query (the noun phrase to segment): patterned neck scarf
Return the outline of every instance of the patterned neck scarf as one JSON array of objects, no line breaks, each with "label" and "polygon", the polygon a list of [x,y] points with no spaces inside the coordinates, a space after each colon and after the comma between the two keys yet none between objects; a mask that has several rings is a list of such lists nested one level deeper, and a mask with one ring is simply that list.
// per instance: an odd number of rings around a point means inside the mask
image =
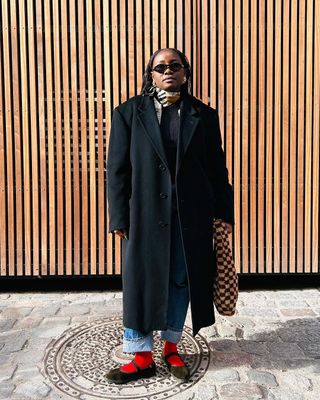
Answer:
[{"label": "patterned neck scarf", "polygon": [[157,99],[163,106],[164,107],[168,106],[174,103],[180,99],[181,95],[180,96],[180,91],[175,91],[171,92],[155,87],[155,89],[154,93]]}]

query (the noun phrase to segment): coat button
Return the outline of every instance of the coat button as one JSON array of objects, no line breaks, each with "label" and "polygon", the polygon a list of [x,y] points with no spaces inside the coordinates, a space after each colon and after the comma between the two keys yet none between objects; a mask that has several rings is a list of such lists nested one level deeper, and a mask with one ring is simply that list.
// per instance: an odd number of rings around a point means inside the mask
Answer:
[{"label": "coat button", "polygon": [[160,227],[164,227],[168,226],[168,223],[162,222],[164,221],[159,221],[159,223]]},{"label": "coat button", "polygon": [[163,199],[165,199],[169,196],[168,195],[164,193],[160,193],[160,197]]},{"label": "coat button", "polygon": [[159,166],[160,170],[165,171],[166,169],[166,168],[163,164],[159,164]]}]

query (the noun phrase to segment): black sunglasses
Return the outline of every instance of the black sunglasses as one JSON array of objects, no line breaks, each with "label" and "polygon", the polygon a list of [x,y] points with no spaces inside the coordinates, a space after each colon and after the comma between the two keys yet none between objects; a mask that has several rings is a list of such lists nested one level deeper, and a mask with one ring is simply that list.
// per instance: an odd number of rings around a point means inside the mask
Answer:
[{"label": "black sunglasses", "polygon": [[159,64],[154,67],[152,71],[155,71],[161,74],[163,74],[166,70],[168,68],[173,72],[177,72],[181,70],[181,68],[183,68],[185,67],[181,64],[177,62],[174,62],[170,64]]}]

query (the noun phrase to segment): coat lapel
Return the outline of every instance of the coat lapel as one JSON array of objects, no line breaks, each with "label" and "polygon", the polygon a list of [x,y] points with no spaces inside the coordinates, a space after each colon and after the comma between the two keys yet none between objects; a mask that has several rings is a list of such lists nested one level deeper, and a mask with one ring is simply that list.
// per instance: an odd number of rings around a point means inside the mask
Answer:
[{"label": "coat lapel", "polygon": [[[137,117],[140,121],[144,129],[162,162],[168,167],[167,161],[162,139],[160,128],[152,98],[151,96],[142,96],[142,100],[138,108],[138,113]],[[199,121],[198,111],[194,107],[191,100],[193,96],[187,95],[182,100],[181,104],[180,119],[180,130],[177,160],[177,173],[181,165],[181,163],[189,145],[196,128]]]},{"label": "coat lapel", "polygon": [[160,127],[153,102],[153,98],[150,96],[142,96],[142,100],[138,108],[138,112],[137,117],[142,125],[146,134],[147,134],[158,155],[164,164],[168,167],[167,161],[163,144],[161,134]]},{"label": "coat lapel", "polygon": [[180,126],[180,130],[178,150],[177,159],[177,174],[179,170],[184,156],[186,152],[197,126],[200,119],[197,111],[192,103],[192,97],[189,95],[185,95],[181,103]]}]

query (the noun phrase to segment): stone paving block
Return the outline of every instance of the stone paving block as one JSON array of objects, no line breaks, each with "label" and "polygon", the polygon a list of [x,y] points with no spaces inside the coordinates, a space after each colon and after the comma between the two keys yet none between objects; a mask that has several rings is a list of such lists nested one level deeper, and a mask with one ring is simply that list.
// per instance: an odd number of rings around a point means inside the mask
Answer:
[{"label": "stone paving block", "polygon": [[15,323],[16,323],[16,319],[0,319],[0,332],[3,332],[11,330]]},{"label": "stone paving block", "polygon": [[288,386],[292,388],[292,390],[303,393],[311,390],[313,386],[311,380],[304,376],[303,375],[290,372],[291,373],[282,374],[280,378],[281,380],[281,385],[279,386],[284,386],[282,385]]},{"label": "stone paving block", "polygon": [[304,396],[301,394],[285,389],[280,388],[276,388],[274,389],[270,389],[269,393],[268,394],[268,400],[306,400]]},{"label": "stone paving block", "polygon": [[13,393],[14,396],[24,396],[24,400],[38,400],[43,399],[47,397],[51,390],[51,388],[47,384],[43,382],[43,378],[39,377],[35,378],[31,378],[30,380],[22,382],[16,385],[16,388]]},{"label": "stone paving block", "polygon": [[48,327],[41,326],[33,332],[35,337],[44,338],[54,338],[62,334],[67,328],[67,326],[63,325],[59,325],[55,326],[46,326]]},{"label": "stone paving block", "polygon": [[249,381],[253,382],[259,385],[262,385],[266,387],[277,387],[278,383],[276,378],[272,373],[265,371],[253,370],[251,370],[247,372],[247,374]]},{"label": "stone paving block", "polygon": [[320,292],[319,288],[317,289],[304,289],[300,291],[299,296],[302,298],[308,299],[313,298],[318,298],[320,301]]},{"label": "stone paving block", "polygon": [[94,302],[96,303],[91,303],[89,304],[90,308],[90,314],[102,314],[102,315],[106,314],[108,309],[108,305],[104,302]]},{"label": "stone paving block", "polygon": [[231,337],[235,338],[236,336],[237,329],[240,329],[235,326],[224,324],[219,324],[216,328],[216,330],[219,338],[220,337]]},{"label": "stone paving block", "polygon": [[43,351],[46,346],[48,342],[47,342],[45,346],[38,345],[38,347],[39,351],[35,352],[33,347],[30,346],[30,348],[21,352],[19,352],[19,357],[15,360],[20,364],[18,365],[22,364],[27,365],[37,363],[42,361],[43,357],[44,356]]},{"label": "stone paving block", "polygon": [[28,316],[31,312],[33,308],[31,307],[16,307],[12,306],[7,308],[1,313],[2,318],[5,318],[13,320]]},{"label": "stone paving block", "polygon": [[267,319],[268,318],[277,318],[279,315],[277,309],[268,308],[264,308],[258,307],[260,308],[253,308],[245,307],[240,309],[239,310],[239,314],[237,315],[243,316],[247,316],[251,317]]},{"label": "stone paving block", "polygon": [[[31,337],[28,342],[28,345],[25,350],[27,352],[35,352],[43,354],[43,353],[45,349],[49,344],[51,340],[54,340],[54,338],[48,338],[36,337],[35,335]],[[24,356],[27,357],[27,356],[28,355]]]},{"label": "stone paving block", "polygon": [[264,356],[268,355],[269,351],[267,346],[266,343],[263,343],[255,341],[250,341],[242,340],[244,341],[239,341],[239,345],[242,351],[254,355],[259,355]]},{"label": "stone paving block", "polygon": [[12,392],[14,391],[15,387],[15,385],[10,382],[1,382],[0,387],[0,399],[9,400],[7,399],[12,399]]},{"label": "stone paving block", "polygon": [[35,307],[32,311],[29,316],[32,317],[47,317],[54,316],[58,311],[60,307],[59,303],[55,305],[45,306],[39,307]]},{"label": "stone paving block", "polygon": [[280,308],[299,308],[304,309],[302,308],[307,308],[308,306],[307,302],[302,300],[292,299],[294,300],[278,300],[277,302],[278,304],[276,305]]},{"label": "stone paving block", "polygon": [[31,317],[27,317],[19,320],[14,324],[14,328],[18,330],[25,329],[33,328],[37,327],[41,323],[43,318],[35,317],[36,318]]},{"label": "stone paving block", "polygon": [[214,371],[210,370],[209,370],[206,375],[207,379],[212,379],[213,382],[220,382],[218,383],[225,382],[236,382],[240,380],[239,372],[233,369],[224,368],[222,369]]},{"label": "stone paving block", "polygon": [[249,339],[258,342],[280,342],[281,340],[279,334],[277,330],[271,330],[265,329],[265,330],[257,332],[253,331],[250,331],[246,334],[245,332],[245,340]]},{"label": "stone paving block", "polygon": [[312,343],[306,342],[297,342],[297,343],[301,349],[302,348],[303,351],[305,355],[309,357],[314,358],[320,359],[320,341]]},{"label": "stone paving block", "polygon": [[293,343],[269,343],[267,344],[269,351],[270,349],[270,357],[274,358],[275,359],[298,359],[300,358],[304,360],[305,356],[302,350],[297,344]]},{"label": "stone paving block", "polygon": [[[284,360],[285,366],[286,364],[286,369],[295,370],[299,370],[305,373],[309,372],[308,373],[310,376],[316,374],[317,377],[320,373],[320,360],[318,359],[291,359],[287,360]],[[319,391],[320,393],[320,388]]]},{"label": "stone paving block", "polygon": [[264,398],[263,392],[259,386],[255,384],[249,383],[228,383],[230,384],[223,385],[219,391],[221,398],[225,400],[230,399],[234,400],[237,399],[253,400],[260,399]]},{"label": "stone paving block", "polygon": [[274,291],[267,291],[265,292],[268,298],[272,300],[290,300],[297,299],[301,298],[299,293],[297,291],[287,290],[276,290]]},{"label": "stone paving block", "polygon": [[232,321],[237,327],[244,328],[253,328],[255,325],[254,321],[251,318],[242,316],[243,317],[236,315],[232,317]]},{"label": "stone paving block", "polygon": [[[214,400],[218,399],[218,398],[215,386],[210,382],[203,380],[193,389],[193,393],[191,396],[191,393],[189,399],[196,400]],[[173,396],[174,399],[177,396]]]},{"label": "stone paving block", "polygon": [[[14,372],[17,368],[17,365],[12,363],[5,363],[7,364],[2,364],[0,370],[0,382],[8,380],[13,376]],[[0,386],[0,388],[2,384],[1,382]]]},{"label": "stone paving block", "polygon": [[211,363],[212,369],[220,368],[225,367],[235,367],[245,365],[250,365],[252,361],[252,356],[244,352],[234,352],[230,353],[222,352],[218,352],[214,351],[216,352],[212,352],[212,358]]},{"label": "stone paving block", "polygon": [[41,375],[39,371],[39,369],[35,363],[37,361],[33,361],[35,362],[28,365],[20,364],[19,364],[16,369],[14,373],[13,382],[21,382],[34,378],[41,377]]},{"label": "stone paving block", "polygon": [[4,364],[12,362],[14,358],[14,354],[0,354],[0,366]]},{"label": "stone paving block", "polygon": [[62,325],[67,326],[69,325],[71,321],[71,317],[67,316],[55,316],[53,317],[47,317],[42,320],[41,326],[45,326],[44,325],[47,327],[49,326],[53,326]]},{"label": "stone paving block", "polygon": [[21,350],[26,346],[28,339],[24,337],[12,337],[12,340],[5,343],[4,347],[0,350],[0,353],[3,354],[8,354],[20,351]]},{"label": "stone paving block", "polygon": [[288,367],[286,360],[278,359],[277,360],[271,359],[266,355],[260,356],[254,355],[252,360],[251,367],[253,369],[259,369],[257,370],[266,369],[274,371],[272,372],[286,370]]},{"label": "stone paving block", "polygon": [[88,305],[83,304],[80,304],[76,305],[72,305],[61,307],[58,311],[56,315],[59,316],[74,316],[88,314],[90,311],[90,309]]},{"label": "stone paving block", "polygon": [[312,309],[308,308],[287,308],[285,309],[283,308],[279,310],[281,314],[285,317],[301,317],[299,318],[306,317],[311,317],[316,316],[316,314]]},{"label": "stone paving block", "polygon": [[214,351],[219,351],[232,352],[237,351],[237,352],[241,351],[241,350],[237,341],[235,340],[225,339],[223,340],[219,339],[221,340],[217,340],[209,342],[209,344],[210,348]]},{"label": "stone paving block", "polygon": [[114,296],[110,296],[107,292],[100,294],[96,293],[88,294],[86,297],[84,294],[80,297],[77,299],[72,301],[72,304],[84,304],[91,305],[89,304],[100,302],[106,304],[106,302],[112,299],[114,299]]}]

